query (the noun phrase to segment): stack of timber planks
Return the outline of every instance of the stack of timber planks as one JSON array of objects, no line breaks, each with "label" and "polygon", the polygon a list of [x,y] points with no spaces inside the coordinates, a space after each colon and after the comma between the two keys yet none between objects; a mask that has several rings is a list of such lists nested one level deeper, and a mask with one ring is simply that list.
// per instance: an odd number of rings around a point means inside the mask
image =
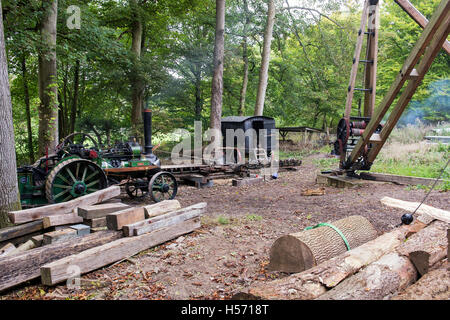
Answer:
[{"label": "stack of timber planks", "polygon": [[168,200],[150,205],[134,207],[122,203],[116,197],[120,195],[120,186],[113,186],[88,195],[80,197],[71,201],[23,210],[10,212],[9,219],[17,225],[0,230],[0,292],[27,281],[41,277],[42,283],[46,285],[52,285],[68,279],[72,276],[72,269],[68,266],[75,266],[80,269],[81,274],[100,268],[132,256],[142,251],[193,231],[200,227],[200,218],[206,209],[206,203],[200,203],[183,209],[177,200]]},{"label": "stack of timber planks", "polygon": [[[305,270],[280,279],[259,284],[235,293],[232,299],[295,300],[383,300],[433,299],[446,300],[450,299],[450,279],[448,271],[449,265],[449,253],[448,244],[450,236],[449,225],[450,212],[429,206],[425,206],[422,210],[417,210],[417,216],[412,224],[399,226],[359,246],[320,263]],[[401,208],[407,211],[417,208],[415,204],[386,197],[381,200],[384,205]]]}]

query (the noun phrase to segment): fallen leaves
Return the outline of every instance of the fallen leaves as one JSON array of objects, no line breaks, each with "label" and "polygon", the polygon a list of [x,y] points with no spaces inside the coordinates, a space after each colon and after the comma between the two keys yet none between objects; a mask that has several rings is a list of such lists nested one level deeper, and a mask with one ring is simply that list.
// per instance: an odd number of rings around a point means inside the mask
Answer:
[{"label": "fallen leaves", "polygon": [[320,188],[312,189],[307,189],[302,191],[301,194],[303,196],[320,196],[325,194],[325,188],[323,187],[318,187]]}]

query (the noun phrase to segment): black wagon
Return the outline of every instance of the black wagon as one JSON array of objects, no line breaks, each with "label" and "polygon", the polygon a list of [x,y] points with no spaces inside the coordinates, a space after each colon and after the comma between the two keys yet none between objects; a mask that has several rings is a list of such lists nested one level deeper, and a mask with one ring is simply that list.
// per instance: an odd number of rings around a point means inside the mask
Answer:
[{"label": "black wagon", "polygon": [[[229,116],[221,119],[221,129],[223,137],[223,145],[237,147],[238,143],[238,130],[241,129],[245,135],[245,155],[256,154],[261,154],[262,149],[269,158],[275,142],[275,121],[273,118],[264,116]],[[234,136],[227,135],[227,129],[230,129],[234,130]],[[233,141],[229,141],[229,139],[233,139]]]}]

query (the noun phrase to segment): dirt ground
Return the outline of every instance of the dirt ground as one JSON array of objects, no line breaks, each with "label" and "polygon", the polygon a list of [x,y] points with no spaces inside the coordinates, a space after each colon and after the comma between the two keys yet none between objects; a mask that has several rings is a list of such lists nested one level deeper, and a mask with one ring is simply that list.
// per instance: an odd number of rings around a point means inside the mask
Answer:
[{"label": "dirt ground", "polygon": [[[267,272],[266,267],[269,261],[269,250],[274,241],[282,235],[298,231],[321,222],[334,221],[350,215],[361,215],[369,219],[380,234],[390,230],[400,223],[401,210],[382,206],[379,200],[385,196],[420,202],[425,195],[425,190],[412,190],[406,187],[388,183],[370,182],[354,189],[325,188],[325,196],[302,196],[301,191],[310,188],[317,188],[315,177],[319,171],[307,157],[297,171],[279,173],[279,178],[251,186],[233,187],[230,181],[215,180],[213,187],[201,189],[181,185],[177,198],[183,207],[200,202],[207,202],[207,212],[203,218],[201,229],[112,265],[82,276],[80,289],[68,289],[65,284],[54,287],[41,286],[38,280],[5,293],[0,299],[227,299],[234,293],[259,282],[287,276],[278,272]],[[449,194],[433,191],[425,203],[439,208],[450,210]]]}]

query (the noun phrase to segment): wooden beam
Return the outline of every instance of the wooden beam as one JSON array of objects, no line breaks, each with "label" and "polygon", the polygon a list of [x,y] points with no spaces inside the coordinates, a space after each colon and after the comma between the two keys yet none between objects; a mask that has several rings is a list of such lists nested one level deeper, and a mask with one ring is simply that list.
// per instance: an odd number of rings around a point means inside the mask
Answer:
[{"label": "wooden beam", "polygon": [[43,218],[43,224],[45,229],[53,226],[57,226],[71,224],[75,224],[83,222],[83,218],[77,215],[77,214],[72,213],[70,214],[65,214],[49,216]]},{"label": "wooden beam", "polygon": [[7,244],[0,248],[0,257],[5,256],[6,256],[11,252],[15,250],[17,248],[11,243],[7,243]]},{"label": "wooden beam", "polygon": [[106,227],[106,215],[105,217],[90,219],[83,219],[83,223],[91,227],[92,228]]},{"label": "wooden beam", "polygon": [[418,202],[405,201],[389,197],[383,197],[380,201],[385,205],[405,210],[409,212],[413,212],[417,209],[416,214],[424,214],[429,216],[435,219],[450,223],[450,211],[448,211],[437,208],[424,204],[423,204],[418,208],[420,203]]},{"label": "wooden beam", "polygon": [[15,250],[8,253],[8,256],[14,255],[28,250],[32,249],[36,247],[35,243],[31,240],[28,240],[28,241],[22,244],[15,249]]},{"label": "wooden beam", "polygon": [[133,207],[131,208],[112,213],[106,216],[106,220],[108,229],[113,230],[122,230],[123,226],[137,222],[145,219],[145,213],[143,207]]},{"label": "wooden beam", "polygon": [[[428,22],[427,18],[420,13],[408,0],[394,0],[421,28],[425,28],[427,26]],[[446,54],[450,54],[450,41],[446,40],[443,45],[443,49],[448,53]]]},{"label": "wooden beam", "polygon": [[26,281],[34,279],[40,276],[40,267],[48,263],[73,254],[114,241],[122,237],[122,233],[113,231],[102,231],[93,234],[78,238],[74,241],[59,242],[24,252],[20,254],[0,259],[0,291],[10,288]]},{"label": "wooden beam", "polygon": [[6,241],[15,238],[42,230],[44,229],[43,222],[41,221],[33,221],[31,222],[6,228],[0,229],[0,242]]},{"label": "wooden beam", "polygon": [[[371,172],[361,172],[360,175],[361,178],[367,180],[379,181],[390,182],[397,184],[406,185],[425,185],[429,186],[433,185],[436,181],[436,179],[430,178],[415,177],[399,175]],[[440,179],[437,183],[442,183],[446,181]]]},{"label": "wooden beam", "polygon": [[431,65],[439,51],[450,30],[450,4],[449,6],[449,10],[441,25],[435,34],[430,44],[427,48],[417,68],[418,76],[414,79],[409,81],[409,83],[400,96],[396,104],[392,110],[382,129],[380,134],[383,138],[383,141],[374,146],[369,152],[367,158],[369,163],[373,162],[393,129],[396,125],[402,114],[415,92],[417,88],[421,83],[425,75],[428,71]]},{"label": "wooden beam", "polygon": [[151,205],[145,206],[144,207],[145,213],[145,217],[148,218],[154,217],[172,211],[177,210],[181,208],[181,206],[178,200],[165,200]]},{"label": "wooden beam", "polygon": [[[429,45],[432,41],[439,28],[444,28],[445,30],[448,25],[448,17],[450,9],[450,2],[447,0],[442,0],[431,19],[405,61],[399,73],[379,106],[375,111],[363,134],[349,157],[350,163],[355,163],[356,161],[361,155],[369,141],[370,138],[375,131],[399,93],[411,73]],[[427,58],[431,61],[426,61],[427,64],[433,60],[431,56]],[[424,73],[418,69],[420,76],[423,77]],[[382,135],[383,139],[387,139],[388,135]],[[423,64],[425,64],[425,59],[422,59]],[[410,94],[411,88],[408,91],[408,95]],[[377,147],[382,146],[381,142]],[[416,81],[410,81],[413,83]],[[406,95],[403,99],[405,100]]]},{"label": "wooden beam", "polygon": [[73,229],[69,228],[59,230],[55,231],[46,233],[43,236],[43,245],[46,245],[51,244],[57,242],[65,241],[75,237],[77,237],[77,231]]},{"label": "wooden beam", "polygon": [[130,237],[114,241],[64,258],[45,265],[41,268],[41,277],[43,285],[52,285],[66,280],[72,275],[66,271],[68,266],[75,265],[80,269],[81,274],[89,272],[134,255],[138,253],[187,233],[191,232],[200,227],[200,218],[195,218],[177,224],[161,230],[135,237]]},{"label": "wooden beam", "polygon": [[85,219],[92,219],[106,217],[108,214],[130,208],[130,206],[122,203],[107,203],[105,204],[99,204],[87,206],[82,206],[78,207],[77,211],[79,216],[83,217]]},{"label": "wooden beam", "polygon": [[12,211],[8,214],[12,223],[22,223],[42,219],[47,216],[71,213],[76,207],[95,204],[120,195],[121,190],[119,186],[111,186],[111,187],[101,190],[95,192],[66,202],[53,204],[41,207],[32,208],[18,211]]},{"label": "wooden beam", "polygon": [[43,245],[43,233],[42,235],[38,235],[31,238],[31,239],[37,248],[38,247],[39,247]]},{"label": "wooden beam", "polygon": [[[160,222],[160,221],[164,221],[180,215],[194,211],[199,214],[203,214],[207,204],[203,202],[185,208],[174,211],[148,219],[132,224],[127,225],[123,227],[123,231],[125,236],[132,236],[136,235],[134,230],[141,229],[138,233],[142,234],[146,232],[150,232],[151,230],[155,230],[155,224]],[[158,225],[161,226],[161,223]]]}]

